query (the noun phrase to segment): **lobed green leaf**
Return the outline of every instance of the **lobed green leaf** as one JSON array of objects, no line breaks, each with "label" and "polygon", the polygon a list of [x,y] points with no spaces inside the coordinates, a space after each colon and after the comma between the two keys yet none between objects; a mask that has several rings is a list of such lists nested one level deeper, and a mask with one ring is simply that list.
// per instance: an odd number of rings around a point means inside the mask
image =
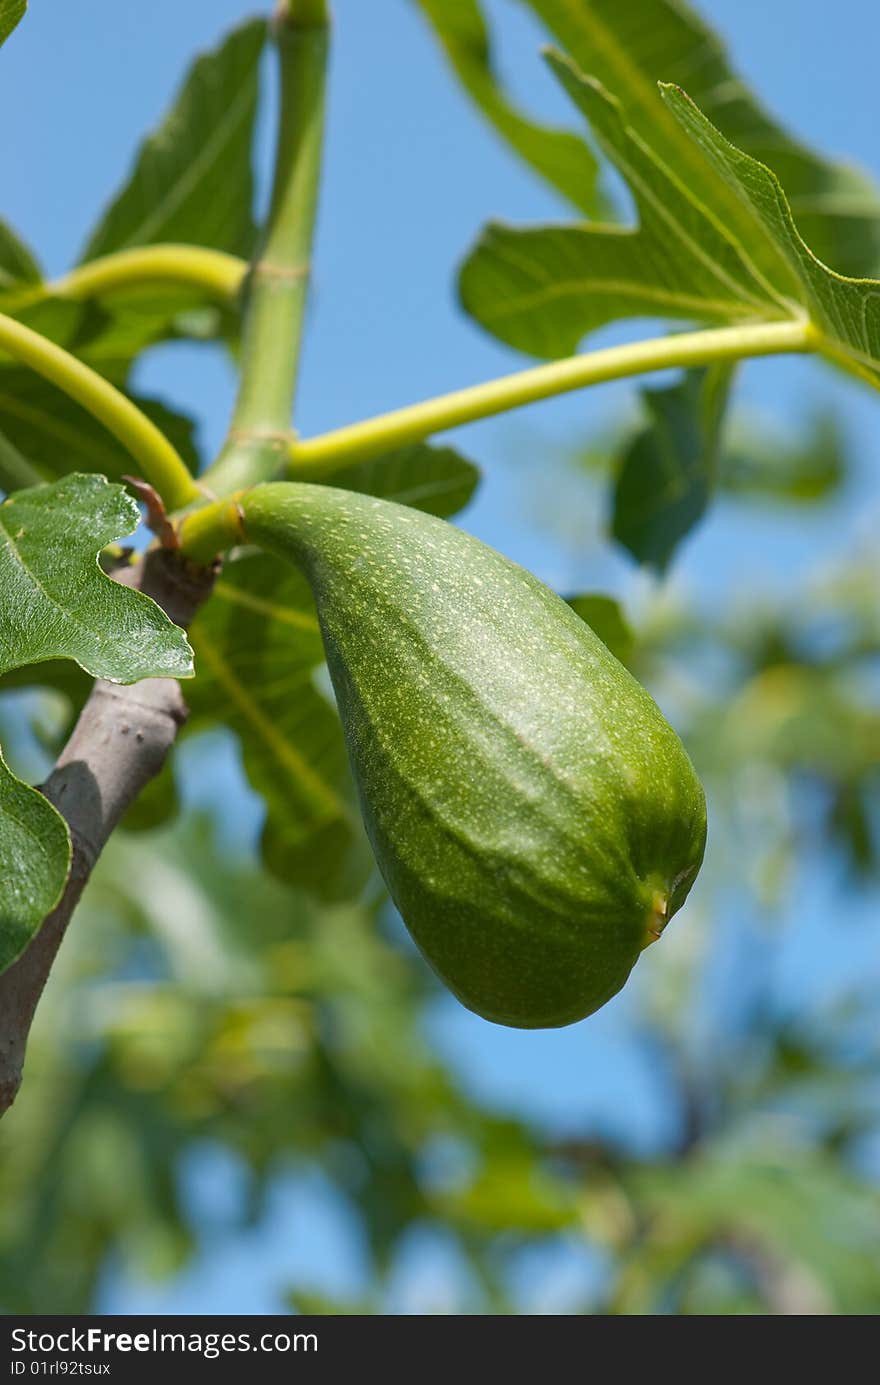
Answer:
[{"label": "lobed green leaf", "polygon": [[[585,335],[607,322],[637,316],[723,325],[804,315],[814,321],[827,355],[876,384],[878,290],[838,276],[876,274],[880,265],[880,192],[860,170],[828,162],[794,138],[767,113],[732,69],[720,40],[682,0],[527,0],[529,6],[592,81],[558,57],[550,61],[587,119],[600,146],[625,177],[636,202],[639,224],[635,230],[614,225],[560,225],[523,230],[491,225],[461,271],[461,293],[465,307],[492,333],[521,350],[547,357],[571,354]],[[669,402],[678,422],[669,430],[660,397],[627,471],[660,480],[670,466],[678,478],[691,477],[690,522],[695,522],[707,500],[715,442],[698,467],[694,447],[704,430],[700,415],[713,406],[723,413],[719,386],[704,401],[697,377],[674,387]],[[687,531],[688,505],[683,503],[660,545],[669,561],[677,539]],[[661,499],[631,495],[633,504],[654,510],[654,540],[670,507]],[[615,507],[625,537],[640,551],[648,540],[635,534],[619,495]],[[451,24],[455,4],[435,0]],[[692,103],[669,87],[677,82],[688,90]],[[674,457],[679,440],[687,451]]]},{"label": "lobed green leaf", "polygon": [[0,672],[51,659],[72,659],[91,675],[122,683],[132,683],[149,676],[191,677],[192,653],[185,636],[152,600],[109,579],[99,567],[96,554],[109,542],[133,531],[139,520],[138,507],[122,488],[99,476],[74,474],[54,483],[16,492],[0,506],[0,586],[3,618],[0,627]]},{"label": "lobed green leaf", "polygon": [[657,83],[673,83],[682,86],[723,136],[754,158],[774,169],[783,185],[801,234],[819,257],[841,273],[859,276],[880,272],[880,190],[863,171],[826,160],[794,137],[768,113],[731,65],[722,41],[685,0],[527,0],[528,4],[582,71],[593,76],[618,97],[629,125],[701,198],[723,198],[726,223],[743,236],[745,223],[737,198],[720,187],[706,193],[711,173],[660,99]]},{"label": "lobed green leaf", "polygon": [[[638,215],[637,228],[594,225],[556,226],[520,231],[500,225],[490,226],[462,271],[461,290],[465,307],[496,335],[530,353],[548,357],[572,354],[586,334],[607,323],[631,317],[656,317],[719,324],[785,319],[791,315],[798,284],[779,249],[775,250],[772,281],[757,270],[757,258],[733,238],[722,220],[723,207],[704,208],[688,185],[657,158],[651,147],[626,126],[619,103],[594,81],[581,76],[566,62],[552,54],[549,61],[589,121],[599,144],[625,176],[633,192]],[[765,262],[767,236],[757,234]]]},{"label": "lobed green leaf", "polygon": [[790,270],[797,286],[790,315],[796,316],[798,305],[817,327],[820,349],[840,364],[876,387],[880,387],[880,281],[840,276],[817,259],[798,233],[787,198],[775,173],[725,140],[682,90],[666,85],[661,92],[666,103],[707,159],[750,212],[766,239],[776,247]]},{"label": "lobed green leaf", "polygon": [[[614,320],[641,315],[729,325],[754,321],[809,320],[814,326],[817,349],[876,386],[880,383],[880,283],[846,278],[821,263],[800,238],[778,179],[769,169],[727,142],[680,89],[664,85],[662,98],[715,180],[687,180],[687,169],[667,167],[651,144],[626,125],[619,103],[594,80],[581,75],[567,61],[551,54],[550,62],[633,191],[639,218],[638,227],[580,226],[518,231],[499,226],[490,228],[462,271],[462,295],[474,315],[511,344],[541,355],[570,354],[589,331]],[[731,223],[720,187],[736,197],[741,225]]]}]

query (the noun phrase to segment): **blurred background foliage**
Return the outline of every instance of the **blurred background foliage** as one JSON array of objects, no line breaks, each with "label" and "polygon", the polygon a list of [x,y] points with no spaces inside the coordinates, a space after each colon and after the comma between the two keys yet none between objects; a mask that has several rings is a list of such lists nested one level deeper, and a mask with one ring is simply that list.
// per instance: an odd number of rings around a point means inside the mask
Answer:
[{"label": "blurred background foliage", "polygon": [[[875,697],[880,640],[877,563],[857,556],[782,607],[713,609],[710,620],[657,590],[644,597],[630,631],[629,663],[674,712],[710,793],[712,840],[702,887],[661,948],[652,949],[632,979],[627,1041],[641,1049],[668,1116],[666,1135],[648,1150],[574,1118],[562,1132],[500,1113],[469,1095],[466,1081],[433,1050],[423,1023],[439,992],[374,890],[359,902],[323,906],[271,879],[242,845],[223,837],[225,814],[190,807],[173,827],[116,838],[100,865],[41,1008],[20,1103],[0,1135],[0,1302],[9,1311],[83,1312],[95,1306],[110,1263],[144,1276],[171,1276],[204,1250],[186,1193],[186,1160],[223,1149],[240,1165],[245,1190],[232,1222],[259,1225],[278,1179],[319,1167],[355,1224],[370,1266],[362,1298],[338,1300],[302,1282],[288,1289],[291,1308],[325,1313],[385,1312],[412,1232],[442,1231],[456,1251],[452,1285],[423,1311],[529,1312],[542,1302],[540,1272],[517,1289],[523,1261],[582,1241],[595,1262],[581,1297],[546,1311],[639,1314],[870,1313],[880,1301],[876,996],[860,989],[830,990],[818,1008],[794,1005],[774,992],[772,957],[796,936],[805,865],[816,855],[834,861],[845,899],[876,884],[880,842],[880,720]],[[61,700],[17,695],[6,709],[20,764],[33,761],[64,719]],[[856,925],[842,917],[831,935],[842,950]]]},{"label": "blurred background foliage", "polygon": [[[341,855],[339,822],[321,823],[313,840],[308,807],[237,713],[215,728],[232,673],[247,692],[264,689],[263,718],[313,755],[346,804],[348,791],[306,593],[247,555],[224,574],[225,593],[196,630],[195,648],[222,650],[243,593],[252,605],[245,647],[193,690],[194,721],[172,767],[103,856],[40,1007],[19,1102],[0,1130],[0,1309],[7,1312],[174,1311],[190,1275],[216,1267],[230,1312],[243,1301],[249,1254],[274,1262],[261,1308],[320,1313],[871,1314],[880,1307],[880,1107],[876,933],[880,855],[880,574],[875,541],[826,545],[796,580],[755,595],[755,548],[802,530],[827,535],[865,501],[845,395],[798,396],[799,422],[734,402],[718,447],[693,432],[693,403],[707,383],[695,376],[645,395],[640,416],[606,413],[600,427],[567,429],[565,442],[524,428],[492,495],[506,494],[506,524],[538,552],[576,553],[589,579],[563,591],[658,699],[685,739],[708,790],[711,831],[706,867],[686,909],[608,1010],[566,1036],[506,1035],[467,1017],[456,1042],[446,1041],[459,1013],[417,956],[368,868],[357,828],[332,889],[316,895],[308,870]],[[85,689],[81,678],[45,668],[43,688],[10,678],[0,698],[0,739],[18,773],[36,782],[46,771]],[[471,4],[460,7],[464,29],[443,39],[470,96],[526,160],[540,147],[494,80]],[[362,483],[452,514],[474,490],[471,470],[455,453],[424,450]],[[530,1045],[523,1085],[541,1086],[540,1064],[565,1063],[568,1105],[547,1120],[534,1103],[505,1100],[478,1078],[484,1048],[511,1072]],[[710,501],[734,547],[733,580],[679,581],[679,565]],[[0,378],[0,422],[18,449],[48,467],[44,434],[14,427],[3,401],[24,398],[9,366]],[[131,354],[149,335],[123,317],[98,340],[124,380]],[[587,147],[562,136],[544,173],[572,201],[571,171]],[[272,599],[298,633],[284,641],[254,614],[253,601]],[[427,0],[419,6],[436,25],[452,8]],[[279,879],[276,858],[298,861],[296,881]],[[91,457],[82,419],[66,421]],[[176,315],[173,332],[198,334]],[[303,1251],[291,1269],[288,1241]]]}]

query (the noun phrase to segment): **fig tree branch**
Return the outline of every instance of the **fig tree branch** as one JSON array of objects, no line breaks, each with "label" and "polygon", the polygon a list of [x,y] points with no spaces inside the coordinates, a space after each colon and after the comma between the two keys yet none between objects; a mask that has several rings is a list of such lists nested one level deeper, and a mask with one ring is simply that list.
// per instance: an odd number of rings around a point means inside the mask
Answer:
[{"label": "fig tree branch", "polygon": [[267,221],[247,282],[239,390],[227,439],[218,458],[204,475],[205,484],[220,495],[272,477],[282,470],[290,442],[292,412],[297,376],[321,166],[326,70],[329,41],[328,16],[324,0],[285,0],[277,8],[272,25],[279,65],[280,107],[271,203]]},{"label": "fig tree branch", "polygon": [[162,497],[169,509],[179,508],[199,498],[201,493],[176,449],[154,423],[123,394],[101,376],[67,351],[13,318],[0,313],[0,349],[44,377],[72,398],[97,419],[121,442]]},{"label": "fig tree branch", "polygon": [[[0,1117],[12,1105],[20,1084],[28,1037],[35,1010],[74,910],[103,847],[123,815],[149,781],[159,772],[188,713],[178,681],[171,679],[148,679],[127,687],[96,681],[73,731],[42,791],[67,820],[73,844],[72,864],[64,895],[19,959],[0,976]],[[210,591],[214,575],[208,569],[197,569],[166,550],[156,549],[139,563],[114,574],[118,580],[151,596],[177,624],[186,627]]]}]

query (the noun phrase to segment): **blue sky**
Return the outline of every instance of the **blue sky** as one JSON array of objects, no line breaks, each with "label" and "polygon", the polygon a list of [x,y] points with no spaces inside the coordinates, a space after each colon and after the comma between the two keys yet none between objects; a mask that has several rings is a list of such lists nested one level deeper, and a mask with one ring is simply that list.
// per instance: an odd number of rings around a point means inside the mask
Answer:
[{"label": "blue sky", "polygon": [[[327,157],[298,425],[306,435],[515,368],[518,358],[481,334],[455,307],[453,268],[488,215],[524,222],[559,215],[562,208],[497,144],[456,89],[410,0],[337,0]],[[0,87],[2,214],[30,241],[52,275],[71,263],[100,207],[125,173],[137,139],[160,118],[191,55],[258,8],[235,0],[153,0],[149,6],[94,0],[84,5],[32,0],[30,15],[3,54]],[[856,159],[880,178],[880,94],[875,72],[880,24],[875,0],[837,0],[831,25],[823,0],[715,0],[701,9],[728,40],[739,66],[792,129],[827,153]],[[742,602],[797,582],[804,572],[876,536],[879,505],[869,479],[880,441],[877,401],[806,362],[767,361],[746,369],[740,397],[785,421],[822,397],[842,403],[860,466],[832,524],[742,514],[720,505],[687,548],[673,580],[678,588],[708,599],[735,591]],[[437,1011],[434,1039],[485,1099],[559,1125],[571,1116],[623,1122],[631,1138],[650,1142],[663,1120],[643,1054],[623,1041],[625,1001],[581,1027],[538,1036],[494,1029],[451,1005]],[[624,383],[460,430],[455,441],[485,467],[487,483],[463,523],[564,590],[602,584],[638,604],[646,582],[597,542],[602,517],[586,489],[564,544],[533,526],[534,459],[574,445],[599,425],[634,409],[634,386]],[[104,1310],[215,1311],[235,1303],[243,1311],[272,1311],[272,1286],[311,1266],[356,1286],[359,1253],[344,1214],[315,1178],[280,1188],[270,1224],[243,1237],[224,1232],[238,1173],[215,1151],[187,1172],[210,1252],[172,1293],[156,1292],[109,1277]],[[207,450],[219,444],[234,382],[220,355],[176,345],[154,353],[141,369],[141,385],[197,412]],[[491,0],[489,14],[502,19],[500,59],[520,96],[540,113],[571,119],[536,53],[541,38],[520,4]],[[812,887],[815,949],[821,946],[821,915],[835,905],[833,883],[820,872]],[[782,983],[800,995],[816,981],[797,956],[781,960]],[[421,1253],[421,1274],[442,1285],[448,1248],[438,1242]],[[554,1269],[562,1284],[594,1272],[583,1252],[574,1251]],[[539,474],[544,488],[563,483],[553,464]],[[265,127],[259,144],[263,184],[267,147]]]}]

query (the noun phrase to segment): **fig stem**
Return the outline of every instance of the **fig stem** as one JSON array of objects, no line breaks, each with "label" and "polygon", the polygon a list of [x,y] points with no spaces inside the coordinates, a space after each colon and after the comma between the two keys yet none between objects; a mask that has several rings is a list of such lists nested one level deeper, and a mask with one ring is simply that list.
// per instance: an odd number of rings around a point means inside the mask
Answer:
[{"label": "fig stem", "polygon": [[193,562],[202,565],[209,565],[216,555],[247,541],[243,526],[242,510],[239,501],[242,492],[230,497],[226,497],[192,510],[182,518],[178,532],[180,551]]},{"label": "fig stem", "polygon": [[[287,473],[289,480],[323,481],[353,462],[368,460],[447,428],[571,390],[651,370],[689,366],[744,357],[810,351],[814,346],[814,330],[808,322],[799,320],[679,334],[577,356],[521,372],[301,442],[292,447],[292,461]],[[185,515],[181,530],[182,549],[191,559],[206,562],[224,549],[242,542],[238,493]]]},{"label": "fig stem", "polygon": [[742,325],[670,335],[582,354],[518,372],[413,405],[291,444],[289,477],[306,471],[309,479],[317,479],[353,463],[371,459],[434,434],[551,397],[593,385],[651,371],[775,354],[808,352],[817,348],[817,332],[807,318]]}]

